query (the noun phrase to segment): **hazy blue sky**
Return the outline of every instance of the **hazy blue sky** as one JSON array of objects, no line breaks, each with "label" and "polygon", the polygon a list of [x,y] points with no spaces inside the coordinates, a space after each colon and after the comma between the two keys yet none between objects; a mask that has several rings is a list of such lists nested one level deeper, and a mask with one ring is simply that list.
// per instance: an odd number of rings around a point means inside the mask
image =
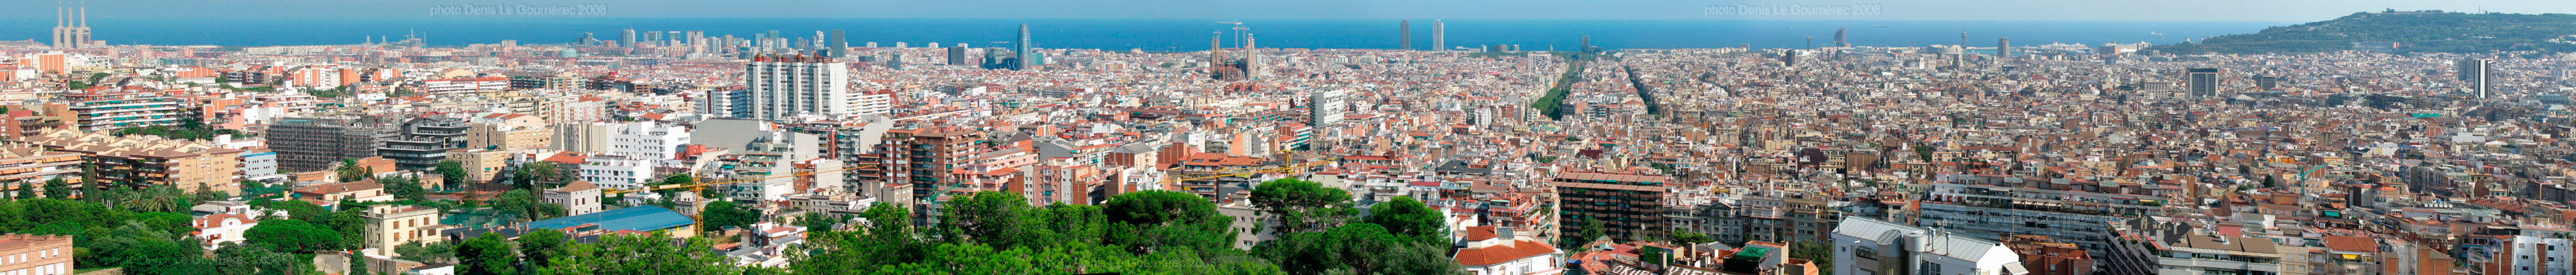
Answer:
[{"label": "hazy blue sky", "polygon": [[[2101,20],[2124,21],[2317,21],[2362,11],[2431,9],[2523,13],[2576,13],[2576,0],[2451,1],[2447,0],[2171,0],[2118,1],[2068,0],[1455,0],[1288,0],[1264,1],[1182,0],[1129,0],[1107,1],[1027,0],[959,1],[935,0],[453,0],[98,0],[88,1],[93,20],[225,18],[450,18],[556,16],[516,14],[463,16],[443,13],[462,6],[593,7],[564,17],[805,17],[878,18],[1191,18],[1214,19],[1790,19],[1813,20]],[[21,18],[51,18],[56,1],[19,0],[0,3],[0,16]],[[1792,6],[1859,8],[1825,14],[1779,14]]]}]

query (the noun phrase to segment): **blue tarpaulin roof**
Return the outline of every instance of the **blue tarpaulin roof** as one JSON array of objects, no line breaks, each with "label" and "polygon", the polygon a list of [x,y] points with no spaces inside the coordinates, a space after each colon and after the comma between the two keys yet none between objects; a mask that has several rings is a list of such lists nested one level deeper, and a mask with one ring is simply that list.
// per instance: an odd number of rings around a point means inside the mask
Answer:
[{"label": "blue tarpaulin roof", "polygon": [[576,227],[586,224],[598,224],[598,230],[611,231],[627,230],[650,231],[682,227],[696,222],[688,216],[666,208],[646,205],[553,219],[542,220],[529,223],[528,227],[548,229],[560,229]]}]

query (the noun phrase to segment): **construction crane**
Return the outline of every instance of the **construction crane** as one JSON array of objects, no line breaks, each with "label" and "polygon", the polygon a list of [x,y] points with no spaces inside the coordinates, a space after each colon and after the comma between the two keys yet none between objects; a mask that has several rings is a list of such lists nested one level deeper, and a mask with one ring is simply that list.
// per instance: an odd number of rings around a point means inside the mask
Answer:
[{"label": "construction crane", "polygon": [[1233,39],[1237,41],[1239,46],[1243,44],[1243,38],[1242,34],[1247,28],[1243,27],[1243,23],[1236,21],[1221,21],[1219,22],[1213,22],[1219,24],[1229,24],[1233,26],[1230,29],[1234,30]]}]

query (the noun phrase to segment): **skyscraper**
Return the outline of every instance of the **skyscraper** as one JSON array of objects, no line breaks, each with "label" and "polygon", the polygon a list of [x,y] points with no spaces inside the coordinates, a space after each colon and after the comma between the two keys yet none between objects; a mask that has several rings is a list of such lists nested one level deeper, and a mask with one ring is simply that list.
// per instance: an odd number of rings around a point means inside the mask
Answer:
[{"label": "skyscraper", "polygon": [[1035,56],[1031,50],[1033,41],[1028,26],[1024,23],[1019,25],[1018,38],[1014,46],[1014,59],[1010,69],[1017,70],[1026,70],[1031,69],[1031,65]]},{"label": "skyscraper", "polygon": [[2208,97],[2217,95],[2219,82],[2218,77],[2220,70],[2216,68],[2188,68],[2187,73],[2189,83],[2190,95],[2196,97]]},{"label": "skyscraper", "polygon": [[2479,99],[2488,97],[2489,82],[2488,69],[2490,61],[2486,59],[2474,58],[2469,58],[2455,61],[2456,75],[2459,80],[2466,82]]},{"label": "skyscraper", "polygon": [[1400,37],[1401,41],[1398,49],[1403,50],[1410,50],[1412,49],[1411,45],[1409,20],[1400,20]]},{"label": "skyscraper", "polygon": [[1449,49],[1445,47],[1445,24],[1439,20],[1435,20],[1432,26],[1433,35],[1432,40],[1434,51],[1444,51]]},{"label": "skyscraper", "polygon": [[846,40],[846,32],[843,30],[831,30],[827,36],[829,52],[829,57],[838,58],[846,57],[846,52],[849,46]]},{"label": "skyscraper", "polygon": [[967,48],[962,45],[946,48],[947,56],[946,61],[946,65],[957,66],[967,65],[966,60]]},{"label": "skyscraper", "polygon": [[630,28],[622,30],[617,41],[621,47],[632,48],[637,47],[637,41],[638,39],[636,30]]},{"label": "skyscraper", "polygon": [[2010,57],[2010,42],[2009,38],[1998,38],[1998,44],[1997,55],[1998,59],[1997,66],[2002,66],[2002,60],[2009,59]]},{"label": "skyscraper", "polygon": [[58,7],[58,17],[57,24],[53,29],[53,47],[67,49],[84,47],[91,43],[91,30],[86,23],[86,8],[82,7]]},{"label": "skyscraper", "polygon": [[1847,40],[1847,29],[1837,29],[1833,37],[1833,42],[1835,46],[1840,47],[1850,47],[1851,45]]},{"label": "skyscraper", "polygon": [[854,95],[849,92],[847,66],[832,58],[797,54],[793,55],[757,55],[746,67],[745,83],[750,97],[750,118],[773,120],[799,115],[810,114],[832,116],[856,115]]}]

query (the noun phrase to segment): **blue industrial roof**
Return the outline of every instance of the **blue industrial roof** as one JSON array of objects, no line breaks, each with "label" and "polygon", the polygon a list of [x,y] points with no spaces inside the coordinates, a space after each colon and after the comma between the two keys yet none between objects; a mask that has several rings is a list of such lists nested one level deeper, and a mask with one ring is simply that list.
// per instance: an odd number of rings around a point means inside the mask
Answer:
[{"label": "blue industrial roof", "polygon": [[627,230],[650,231],[682,227],[696,222],[688,216],[662,207],[646,205],[573,216],[529,222],[528,227],[550,229],[560,229],[576,227],[586,224],[598,224],[597,230],[612,231]]}]

